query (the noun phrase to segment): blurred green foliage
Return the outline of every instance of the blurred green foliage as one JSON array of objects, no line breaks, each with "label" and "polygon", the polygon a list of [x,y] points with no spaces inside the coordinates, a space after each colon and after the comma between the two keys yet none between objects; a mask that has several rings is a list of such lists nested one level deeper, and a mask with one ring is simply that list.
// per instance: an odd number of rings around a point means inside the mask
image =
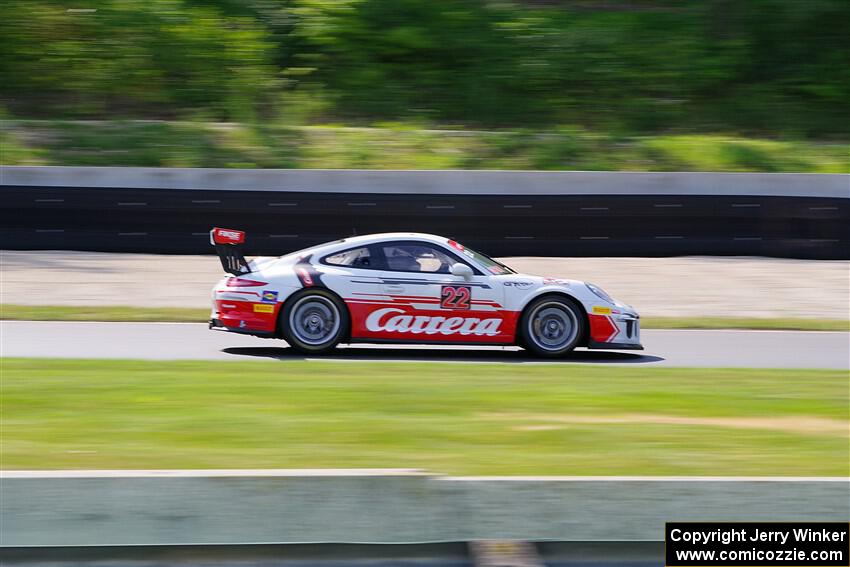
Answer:
[{"label": "blurred green foliage", "polygon": [[[74,2],[55,0],[7,0],[0,9],[0,98],[15,116],[42,118],[184,118],[200,115],[211,121],[318,123],[333,121],[367,125],[379,121],[414,121],[488,128],[538,128],[568,123],[617,135],[663,132],[845,138],[850,131],[850,3],[845,0],[680,0],[521,2],[477,0],[93,0]],[[760,167],[761,154],[752,148],[728,146],[743,167]],[[560,160],[580,150],[565,137],[549,159]]]},{"label": "blurred green foliage", "polygon": [[161,167],[437,169],[683,171],[850,173],[850,146],[846,143],[800,140],[774,140],[725,135],[669,134],[624,136],[588,131],[578,126],[536,130],[526,129],[498,131],[427,129],[412,124],[382,123],[377,127],[305,126],[259,122],[251,124],[190,121],[74,121],[0,120],[0,165],[150,166]]},{"label": "blurred green foliage", "polygon": [[196,6],[177,0],[112,0],[74,3],[44,0],[8,0],[4,4],[0,27],[1,73],[4,78],[0,92],[12,108],[32,115],[165,117],[202,108],[216,116],[237,119],[251,119],[274,99],[274,93],[279,89],[278,72],[271,59],[273,45],[263,24],[252,17],[225,17],[213,7]]}]

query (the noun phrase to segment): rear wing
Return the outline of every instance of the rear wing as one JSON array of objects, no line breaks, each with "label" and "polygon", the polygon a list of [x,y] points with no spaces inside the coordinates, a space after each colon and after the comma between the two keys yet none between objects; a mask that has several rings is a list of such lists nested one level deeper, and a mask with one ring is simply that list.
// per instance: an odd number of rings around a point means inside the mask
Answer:
[{"label": "rear wing", "polygon": [[245,232],[237,230],[221,228],[215,227],[210,232],[210,242],[214,246],[219,257],[224,271],[237,276],[249,273],[251,270],[243,254],[242,249],[245,239]]}]

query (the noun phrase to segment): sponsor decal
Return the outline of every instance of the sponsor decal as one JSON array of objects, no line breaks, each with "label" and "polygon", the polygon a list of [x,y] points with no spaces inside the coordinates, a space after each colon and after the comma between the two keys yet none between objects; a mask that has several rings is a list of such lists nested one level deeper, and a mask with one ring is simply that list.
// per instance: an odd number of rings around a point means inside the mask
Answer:
[{"label": "sponsor decal", "polygon": [[245,234],[244,231],[220,228],[214,228],[211,233],[213,244],[239,244],[243,243]]},{"label": "sponsor decal", "polygon": [[278,291],[264,291],[262,295],[262,302],[276,303],[278,298]]},{"label": "sponsor decal", "polygon": [[525,289],[533,285],[533,282],[519,281],[508,281],[502,283],[506,287],[512,287],[520,289]]},{"label": "sponsor decal", "polygon": [[451,286],[442,286],[441,293],[441,301],[440,305],[442,309],[461,310],[469,310],[471,307],[471,286],[453,285]]},{"label": "sponsor decal", "polygon": [[461,244],[453,240],[449,240],[448,243],[451,247],[468,257],[474,259],[475,257],[474,253],[468,250]]},{"label": "sponsor decal", "polygon": [[256,301],[215,301],[215,308],[218,313],[217,317],[221,322],[223,326],[232,329],[241,329],[255,331],[274,332],[276,323],[275,316],[277,309],[276,304],[266,303],[260,303]]},{"label": "sponsor decal", "polygon": [[543,284],[546,285],[561,285],[568,286],[569,284],[566,280],[555,278],[544,278],[543,280]]},{"label": "sponsor decal", "polygon": [[366,329],[372,332],[406,333],[432,335],[456,335],[494,336],[499,334],[499,328],[502,322],[500,318],[451,317],[406,314],[404,310],[395,308],[383,308],[372,312],[367,318],[365,323]]},{"label": "sponsor decal", "polygon": [[593,306],[591,311],[595,314],[600,315],[609,315],[612,313],[612,309],[608,307],[598,306]]}]

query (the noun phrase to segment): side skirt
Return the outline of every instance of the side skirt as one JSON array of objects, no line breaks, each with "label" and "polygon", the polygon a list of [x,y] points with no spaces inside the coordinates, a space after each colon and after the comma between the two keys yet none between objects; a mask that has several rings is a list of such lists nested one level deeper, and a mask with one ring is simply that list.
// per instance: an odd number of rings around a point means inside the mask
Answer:
[{"label": "side skirt", "polygon": [[605,350],[603,349],[614,350],[644,350],[644,348],[641,344],[629,343],[616,343],[612,342],[608,343],[598,342],[592,339],[588,339],[587,349],[592,349]]},{"label": "side skirt", "polygon": [[438,341],[417,341],[402,339],[359,338],[350,338],[341,342],[348,344],[364,343],[369,344],[388,344],[411,345],[445,345],[468,346],[490,346],[503,347],[518,346],[515,342],[507,343],[496,343],[483,341],[477,342]]},{"label": "side skirt", "polygon": [[219,319],[211,319],[209,322],[209,329],[217,331],[254,336],[261,338],[279,338],[274,332],[266,331],[259,331],[247,329],[241,329],[224,326]]}]

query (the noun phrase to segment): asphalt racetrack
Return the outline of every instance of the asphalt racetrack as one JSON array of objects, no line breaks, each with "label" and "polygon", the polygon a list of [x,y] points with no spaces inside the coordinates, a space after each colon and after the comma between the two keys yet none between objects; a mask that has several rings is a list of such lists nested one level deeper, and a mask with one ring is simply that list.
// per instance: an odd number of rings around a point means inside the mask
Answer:
[{"label": "asphalt racetrack", "polygon": [[850,332],[747,331],[735,330],[645,330],[641,332],[644,351],[589,351],[581,348],[565,358],[552,361],[538,359],[515,347],[371,345],[342,346],[334,353],[321,357],[305,357],[291,350],[283,340],[257,338],[208,329],[206,325],[194,323],[121,323],[1,321],[0,329],[0,355],[7,357],[132,359],[165,360],[285,360],[398,361],[520,363],[627,364],[639,366],[795,368],[850,369]]}]

